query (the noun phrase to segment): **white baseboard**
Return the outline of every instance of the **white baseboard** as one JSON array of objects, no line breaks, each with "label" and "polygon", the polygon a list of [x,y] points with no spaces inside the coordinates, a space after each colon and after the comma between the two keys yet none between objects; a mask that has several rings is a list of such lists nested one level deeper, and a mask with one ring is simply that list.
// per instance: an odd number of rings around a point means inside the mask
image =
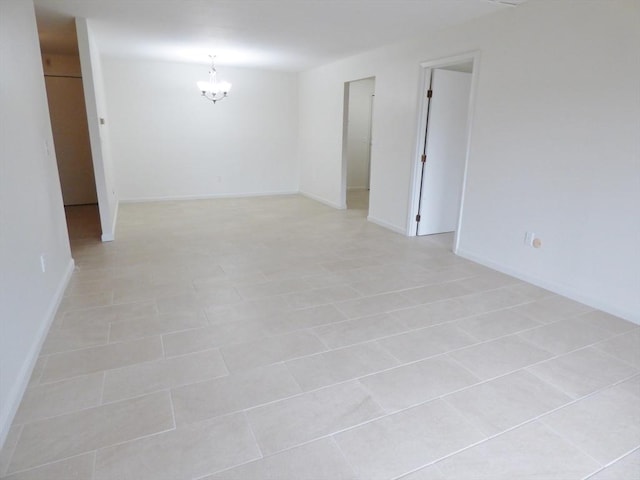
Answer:
[{"label": "white baseboard", "polygon": [[370,215],[367,218],[368,221],[405,236],[407,235],[406,229],[379,219]]},{"label": "white baseboard", "polygon": [[6,403],[2,407],[0,413],[0,450],[2,449],[10,428],[23,396],[26,390],[34,367],[42,347],[61,301],[74,269],[75,264],[73,259],[70,259],[66,269],[51,300],[35,339],[19,372],[16,383],[12,386],[8,395]]},{"label": "white baseboard", "polygon": [[102,234],[101,239],[102,242],[107,242],[114,241],[115,239],[115,233],[119,208],[119,201],[116,200],[115,209],[115,210],[111,227],[111,232]]},{"label": "white baseboard", "polygon": [[469,251],[460,249],[455,253],[462,257],[524,281],[566,297],[594,308],[637,324],[640,324],[640,312],[635,312],[620,308],[605,301],[588,296],[564,284],[538,278],[513,268],[488,259]]},{"label": "white baseboard", "polygon": [[258,192],[240,193],[218,194],[208,194],[186,195],[164,196],[143,197],[127,198],[120,199],[120,203],[130,204],[133,203],[160,202],[169,201],[198,200],[232,198],[258,197],[295,195],[299,193],[298,191],[274,191],[272,192]]},{"label": "white baseboard", "polygon": [[342,210],[346,210],[346,205],[341,205],[337,203],[328,200],[324,198],[311,193],[307,192],[300,191],[299,194],[308,198],[336,209]]}]

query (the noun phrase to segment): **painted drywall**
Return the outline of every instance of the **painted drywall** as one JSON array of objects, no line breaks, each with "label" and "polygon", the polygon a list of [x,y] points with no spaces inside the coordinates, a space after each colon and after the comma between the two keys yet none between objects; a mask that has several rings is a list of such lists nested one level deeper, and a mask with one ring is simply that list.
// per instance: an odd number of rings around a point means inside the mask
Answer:
[{"label": "painted drywall", "polygon": [[76,27],[85,101],[87,112],[87,119],[100,216],[102,235],[102,241],[110,241],[114,240],[119,200],[116,185],[110,142],[109,120],[100,54],[95,41],[90,21],[84,18],[77,17],[76,22]]},{"label": "painted drywall", "polygon": [[112,149],[121,200],[126,201],[290,193],[298,191],[298,171],[296,154],[297,114],[297,78],[296,74],[249,69],[218,67],[218,77],[233,84],[229,97],[215,104],[201,97],[195,82],[207,78],[208,66],[204,65],[149,61],[138,61],[104,57],[103,62],[111,128]]},{"label": "painted drywall", "polygon": [[371,143],[371,120],[375,83],[375,79],[363,79],[349,83],[346,146],[347,176],[347,189],[368,189],[369,179],[369,166]]},{"label": "painted drywall", "polygon": [[[0,4],[0,57],[2,65],[0,76],[0,389],[0,449],[5,439],[12,420],[27,384],[42,343],[73,268],[53,146],[33,4],[22,0],[3,0]],[[45,272],[41,269],[41,256],[44,256]]]},{"label": "painted drywall", "polygon": [[[374,112],[369,219],[396,231],[406,233],[416,149],[420,63],[477,50],[481,52],[458,253],[589,304],[640,323],[639,249],[640,229],[639,101],[640,65],[638,58],[640,4],[636,1],[560,2],[553,0],[538,0],[449,29],[424,35],[412,41],[386,47],[302,73],[299,85],[301,192],[339,207],[341,178],[341,130],[344,82],[370,76],[376,76],[376,104]],[[533,249],[524,245],[525,231],[534,231],[542,240],[542,249]]]}]

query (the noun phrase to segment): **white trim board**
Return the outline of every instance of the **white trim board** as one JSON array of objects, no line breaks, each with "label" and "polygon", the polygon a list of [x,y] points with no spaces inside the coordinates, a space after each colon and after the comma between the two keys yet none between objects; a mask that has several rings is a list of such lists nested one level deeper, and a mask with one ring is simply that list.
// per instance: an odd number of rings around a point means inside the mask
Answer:
[{"label": "white trim board", "polygon": [[120,199],[119,203],[132,204],[138,203],[157,202],[191,200],[222,199],[229,198],[261,197],[272,196],[282,196],[302,194],[301,192],[295,191],[278,191],[274,192],[246,193],[213,194],[182,195],[170,196],[147,197],[135,198],[128,198]]},{"label": "white trim board", "polygon": [[107,242],[114,241],[115,239],[115,234],[118,215],[119,209],[119,202],[116,202],[114,215],[113,216],[113,221],[111,229],[111,233],[106,233],[108,234],[103,233],[101,236],[101,241],[103,242]]},{"label": "white trim board", "polygon": [[400,234],[403,236],[407,236],[406,233],[406,228],[391,224],[385,221],[369,215],[366,220],[384,228]]},{"label": "white trim board", "polygon": [[297,192],[297,193],[310,199],[318,202],[333,208],[341,210],[345,210],[346,209],[346,205],[340,205],[336,203],[332,202],[321,197],[307,192],[304,192],[300,191],[302,192]]},{"label": "white trim board", "polygon": [[489,259],[469,251],[459,249],[456,254],[464,258],[532,284],[591,307],[640,325],[640,312],[627,311],[610,304],[591,297],[585,296],[567,285],[550,281],[543,280]]},{"label": "white trim board", "polygon": [[35,365],[42,347],[62,299],[75,267],[74,259],[70,259],[65,271],[50,303],[42,323],[37,333],[36,338],[30,349],[27,357],[21,368],[18,376],[18,380],[12,387],[9,393],[7,402],[3,405],[0,411],[0,450],[3,447],[12,423],[21,401],[29,383],[33,369]]}]

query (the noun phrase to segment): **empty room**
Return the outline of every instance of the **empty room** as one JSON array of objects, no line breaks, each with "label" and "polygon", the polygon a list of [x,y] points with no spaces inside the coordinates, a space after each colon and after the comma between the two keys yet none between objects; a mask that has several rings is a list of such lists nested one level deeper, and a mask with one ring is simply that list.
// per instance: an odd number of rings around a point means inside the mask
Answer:
[{"label": "empty room", "polygon": [[0,0],[0,478],[15,480],[308,480],[639,479],[640,463],[640,1],[625,0]]}]

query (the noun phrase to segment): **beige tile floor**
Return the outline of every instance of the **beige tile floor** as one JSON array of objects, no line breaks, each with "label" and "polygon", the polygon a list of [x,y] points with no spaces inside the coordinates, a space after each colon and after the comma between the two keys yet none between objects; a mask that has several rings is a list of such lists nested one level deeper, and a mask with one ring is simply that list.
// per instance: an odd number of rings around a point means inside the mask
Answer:
[{"label": "beige tile floor", "polygon": [[68,213],[76,269],[35,368],[33,376],[0,457],[0,477],[12,479],[296,480],[353,479],[457,480],[462,479],[640,479],[640,327],[450,254],[451,235],[409,239],[366,222],[366,191],[349,200],[350,210],[340,212],[299,196],[121,205],[116,242],[100,244],[95,207],[72,208]]}]

